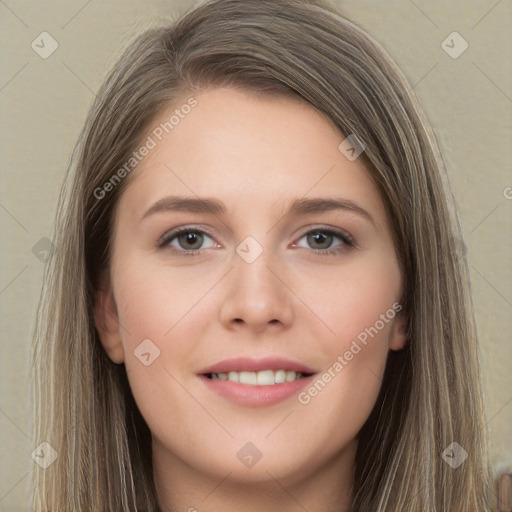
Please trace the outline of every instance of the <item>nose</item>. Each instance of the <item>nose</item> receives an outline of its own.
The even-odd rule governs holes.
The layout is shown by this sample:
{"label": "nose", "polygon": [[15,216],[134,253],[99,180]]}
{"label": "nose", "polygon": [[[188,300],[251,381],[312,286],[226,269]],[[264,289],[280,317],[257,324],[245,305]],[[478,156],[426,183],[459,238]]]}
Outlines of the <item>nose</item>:
{"label": "nose", "polygon": [[293,293],[287,284],[287,279],[273,260],[272,255],[264,251],[253,263],[248,263],[235,254],[233,261],[234,267],[226,277],[223,288],[223,296],[219,313],[220,321],[225,328],[232,331],[247,330],[257,333],[269,330],[275,331],[284,330],[292,325],[294,318],[294,312]]}

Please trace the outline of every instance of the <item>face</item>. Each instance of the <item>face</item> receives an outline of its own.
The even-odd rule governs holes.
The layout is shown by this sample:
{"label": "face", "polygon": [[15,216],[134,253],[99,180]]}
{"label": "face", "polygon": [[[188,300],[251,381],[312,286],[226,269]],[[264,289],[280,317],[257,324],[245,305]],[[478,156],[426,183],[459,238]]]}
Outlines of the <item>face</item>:
{"label": "face", "polygon": [[[155,457],[181,471],[222,479],[228,473],[239,482],[262,481],[270,474],[283,480],[320,474],[327,466],[334,467],[357,445],[356,437],[376,402],[388,352],[402,348],[404,341],[400,300],[402,292],[400,270],[384,205],[361,158],[351,159],[339,147],[344,138],[326,117],[303,102],[289,98],[259,97],[231,89],[217,88],[196,95],[197,105],[165,135],[137,167],[117,206],[110,268],[96,302],[96,323],[103,346],[112,360],[125,364],[134,398],[151,431]],[[155,121],[155,127],[169,119],[176,105]]]}

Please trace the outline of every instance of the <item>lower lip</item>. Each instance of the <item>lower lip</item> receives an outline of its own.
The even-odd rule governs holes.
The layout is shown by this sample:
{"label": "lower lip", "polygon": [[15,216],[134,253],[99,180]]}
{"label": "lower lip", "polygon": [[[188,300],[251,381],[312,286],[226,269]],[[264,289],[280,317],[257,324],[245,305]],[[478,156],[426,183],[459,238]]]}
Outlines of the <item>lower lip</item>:
{"label": "lower lip", "polygon": [[282,383],[271,385],[249,385],[237,383],[228,380],[212,379],[200,374],[199,377],[206,387],[227,399],[244,406],[259,407],[269,406],[278,403],[298,394],[303,388],[310,384],[314,376],[313,375],[289,382]]}

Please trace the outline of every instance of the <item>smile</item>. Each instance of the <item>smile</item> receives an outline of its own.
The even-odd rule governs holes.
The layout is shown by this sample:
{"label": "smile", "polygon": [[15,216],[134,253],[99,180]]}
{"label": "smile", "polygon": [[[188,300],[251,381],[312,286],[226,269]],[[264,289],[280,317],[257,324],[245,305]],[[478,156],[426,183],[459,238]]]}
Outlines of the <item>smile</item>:
{"label": "smile", "polygon": [[262,358],[240,357],[226,359],[202,369],[197,375],[208,394],[216,395],[237,405],[248,407],[264,407],[274,405],[294,397],[310,384],[317,371],[296,359],[292,359],[276,355]]}
{"label": "smile", "polygon": [[309,375],[300,372],[288,371],[281,369],[276,371],[272,370],[265,370],[257,372],[251,371],[243,371],[239,372],[235,371],[231,371],[227,373],[210,373],[205,376],[213,380],[217,379],[225,381],[229,381],[239,383],[246,385],[259,386],[265,386],[285,383],[301,379]]}

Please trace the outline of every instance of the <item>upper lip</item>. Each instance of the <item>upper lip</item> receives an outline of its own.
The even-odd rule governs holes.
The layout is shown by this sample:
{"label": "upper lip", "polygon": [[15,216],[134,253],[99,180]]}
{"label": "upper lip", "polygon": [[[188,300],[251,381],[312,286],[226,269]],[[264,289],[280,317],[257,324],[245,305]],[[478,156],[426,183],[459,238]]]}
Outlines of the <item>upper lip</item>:
{"label": "upper lip", "polygon": [[275,371],[279,370],[294,371],[298,373],[309,374],[317,373],[314,370],[301,363],[288,358],[278,357],[251,358],[247,357],[238,357],[229,359],[223,360],[208,367],[201,371],[200,374],[219,373],[228,373],[232,371],[238,372],[245,371],[257,372],[267,370],[271,370]]}

